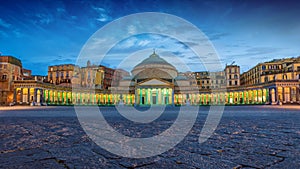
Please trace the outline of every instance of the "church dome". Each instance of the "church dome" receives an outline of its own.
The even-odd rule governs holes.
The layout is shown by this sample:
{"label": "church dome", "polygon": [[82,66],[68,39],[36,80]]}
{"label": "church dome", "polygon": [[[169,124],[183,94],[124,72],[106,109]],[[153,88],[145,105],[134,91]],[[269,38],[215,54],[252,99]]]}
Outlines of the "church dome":
{"label": "church dome", "polygon": [[155,64],[166,65],[174,68],[175,70],[175,67],[166,61],[154,52],[153,54],[152,54],[147,58],[137,65],[135,67],[143,66],[144,65]]}
{"label": "church dome", "polygon": [[[168,73],[171,76],[169,77],[173,77],[173,78],[177,76],[177,72],[176,68],[158,55],[154,52],[149,57],[145,59],[140,63],[136,65],[132,71],[132,75],[135,76],[140,73],[143,72],[144,75],[145,70],[152,70],[150,71],[156,70],[155,72],[160,71]],[[159,76],[159,74],[156,75]],[[152,72],[148,72],[150,73]]]}

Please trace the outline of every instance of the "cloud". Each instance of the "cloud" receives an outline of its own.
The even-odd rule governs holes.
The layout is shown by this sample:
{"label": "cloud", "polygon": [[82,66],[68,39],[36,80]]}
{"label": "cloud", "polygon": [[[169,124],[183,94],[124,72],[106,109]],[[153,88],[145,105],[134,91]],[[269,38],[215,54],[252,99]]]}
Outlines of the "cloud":
{"label": "cloud", "polygon": [[8,28],[12,27],[10,26],[12,25],[2,19],[0,17],[0,27]]}
{"label": "cloud", "polygon": [[214,33],[216,34],[209,35],[208,34],[209,40],[215,41],[213,40],[220,40],[220,39],[229,35],[231,34],[228,33]]}
{"label": "cloud", "polygon": [[277,52],[281,50],[283,50],[283,48],[267,47],[251,47],[253,48],[246,49],[244,52],[244,53],[239,54],[231,55],[231,57],[249,57],[249,56],[251,57],[259,55],[265,55]]}
{"label": "cloud", "polygon": [[37,21],[41,24],[43,25],[46,24],[47,25],[53,22],[54,20],[54,18],[51,14],[39,13],[35,15],[37,17]]}
{"label": "cloud", "polygon": [[97,16],[96,15],[96,20],[100,22],[104,22],[111,21],[112,19],[112,18],[108,13],[108,11],[103,8],[99,7],[92,7],[92,9],[96,12]]}

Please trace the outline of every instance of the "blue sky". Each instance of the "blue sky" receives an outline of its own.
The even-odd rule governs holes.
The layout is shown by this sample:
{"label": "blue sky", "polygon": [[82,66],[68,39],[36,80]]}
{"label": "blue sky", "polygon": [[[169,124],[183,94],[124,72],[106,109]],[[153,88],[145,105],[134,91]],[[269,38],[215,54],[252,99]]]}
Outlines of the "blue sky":
{"label": "blue sky", "polygon": [[[114,20],[127,15],[142,12],[161,12],[178,16],[190,22],[198,27],[210,39],[219,55],[222,64],[230,63],[234,61],[241,66],[241,70],[245,71],[260,62],[271,60],[275,58],[296,57],[300,55],[300,24],[299,20],[300,12],[300,3],[296,1],[193,1],[183,1],[152,1],[132,1],[128,0],[122,1],[48,1],[16,1],[2,1],[0,7],[0,52],[4,55],[12,55],[22,60],[23,66],[33,71],[33,74],[42,74],[46,75],[48,65],[68,63],[75,63],[81,49],[87,40],[99,29],[108,23]],[[147,35],[133,37],[119,44],[119,49],[123,47],[124,54],[116,56],[121,60],[133,51],[124,49],[129,42],[137,47],[158,48],[158,54],[163,55],[162,46],[156,46],[157,44],[166,43],[166,47],[174,42],[170,42],[163,37],[159,38],[151,37]],[[120,63],[109,59],[104,64],[115,67]],[[191,65],[191,70],[196,71],[202,70],[201,66]],[[185,56],[189,63],[193,63],[193,55]],[[178,47],[174,46],[172,51],[180,55],[181,51],[177,51]],[[152,43],[155,40],[161,43]],[[141,59],[147,57],[146,53]]]}

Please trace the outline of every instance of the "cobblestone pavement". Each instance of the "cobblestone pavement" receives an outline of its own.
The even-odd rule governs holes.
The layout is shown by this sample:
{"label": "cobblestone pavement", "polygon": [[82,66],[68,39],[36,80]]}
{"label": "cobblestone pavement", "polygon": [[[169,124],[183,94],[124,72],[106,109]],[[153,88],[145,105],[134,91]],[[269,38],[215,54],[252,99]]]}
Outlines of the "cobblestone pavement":
{"label": "cobblestone pavement", "polygon": [[[84,132],[79,123],[73,108],[71,107],[58,107],[20,108],[17,110],[8,110],[0,109],[0,168],[237,168],[300,168],[300,109],[286,109],[261,106],[234,106],[229,108],[227,106],[216,132],[205,143],[199,144],[198,139],[199,135],[207,114],[208,107],[201,107],[199,113],[196,123],[188,135],[182,142],[172,149],[160,155],[154,157],[141,159],[133,159],[125,158],[112,154],[96,145]],[[157,120],[151,123],[137,126],[133,123],[126,120],[116,113],[114,108],[105,108],[106,112],[105,116],[112,126],[122,133],[131,136],[151,136],[168,128],[177,117],[176,108],[170,108]]]}

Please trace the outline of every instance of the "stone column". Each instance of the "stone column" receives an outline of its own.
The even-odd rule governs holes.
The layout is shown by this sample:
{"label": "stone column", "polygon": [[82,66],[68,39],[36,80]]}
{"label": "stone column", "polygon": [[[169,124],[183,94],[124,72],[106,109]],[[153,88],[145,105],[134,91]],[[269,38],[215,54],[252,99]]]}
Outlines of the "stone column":
{"label": "stone column", "polygon": [[260,103],[259,98],[259,90],[260,89],[256,90],[256,102],[257,104]]}
{"label": "stone column", "polygon": [[37,90],[39,89],[35,88],[34,89],[34,96],[33,100],[36,104],[37,100]]}
{"label": "stone column", "polygon": [[150,105],[154,104],[153,103],[153,101],[152,96],[153,98],[152,93],[152,89],[148,89],[150,90]]}
{"label": "stone column", "polygon": [[30,97],[30,88],[27,88],[28,92],[27,98],[28,96],[27,102],[31,103],[29,102],[31,102]]}
{"label": "stone column", "polygon": [[276,104],[276,92],[275,88],[271,88],[270,91],[270,97],[271,95],[270,99],[271,97],[271,102],[272,104]]}
{"label": "stone column", "polygon": [[175,106],[174,101],[175,103],[174,98],[174,89],[172,89],[172,106]]}
{"label": "stone column", "polygon": [[17,101],[17,89],[14,89],[13,94],[13,101],[15,105]]}
{"label": "stone column", "polygon": [[294,92],[292,87],[288,87],[290,88],[290,96],[289,94],[290,99],[290,103],[293,103],[293,98]]}
{"label": "stone column", "polygon": [[280,100],[284,103],[286,103],[286,100],[285,89],[286,88],[282,87],[282,100]]}
{"label": "stone column", "polygon": [[43,103],[45,102],[45,94],[44,89],[41,89],[41,93],[40,91],[41,95],[41,99],[40,102]]}
{"label": "stone column", "polygon": [[139,103],[141,106],[142,102],[142,88],[140,88],[140,98]]}
{"label": "stone column", "polygon": [[275,103],[277,103],[278,99],[278,88],[276,87],[274,88],[275,92]]}
{"label": "stone column", "polygon": [[297,103],[300,103],[300,90],[299,92],[300,88],[298,87],[296,87],[296,99]]}
{"label": "stone column", "polygon": [[246,103],[245,102],[244,99],[245,99],[244,95],[244,91],[242,91],[242,104]]}
{"label": "stone column", "polygon": [[23,103],[23,88],[21,88],[20,91],[20,102]]}

